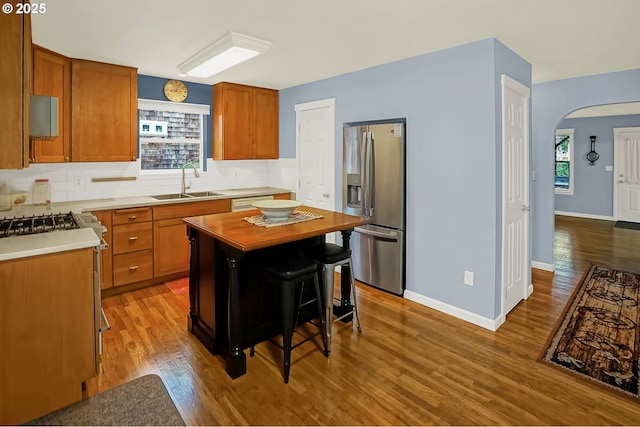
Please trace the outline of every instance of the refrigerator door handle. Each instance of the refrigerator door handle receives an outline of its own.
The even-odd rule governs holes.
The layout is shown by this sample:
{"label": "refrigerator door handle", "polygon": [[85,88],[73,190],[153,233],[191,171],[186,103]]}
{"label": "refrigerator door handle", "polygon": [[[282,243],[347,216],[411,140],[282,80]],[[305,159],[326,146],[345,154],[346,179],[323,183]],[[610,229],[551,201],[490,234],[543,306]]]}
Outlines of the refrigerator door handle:
{"label": "refrigerator door handle", "polygon": [[363,190],[363,215],[369,217],[373,216],[373,202],[374,200],[373,195],[374,189],[373,176],[374,161],[373,157],[372,136],[371,132],[365,132],[363,136],[363,176],[362,180]]}
{"label": "refrigerator door handle", "polygon": [[367,217],[368,213],[368,208],[367,204],[368,200],[368,193],[369,189],[367,167],[368,167],[367,158],[368,136],[368,132],[363,132],[362,139],[362,143],[360,148],[361,152],[360,155],[362,166],[361,182],[362,190],[362,215]]}
{"label": "refrigerator door handle", "polygon": [[354,227],[354,231],[362,234],[385,239],[392,240],[396,241],[398,237],[397,232],[394,231],[384,232],[375,231],[360,227]]}
{"label": "refrigerator door handle", "polygon": [[373,209],[376,203],[376,185],[375,181],[376,177],[376,161],[375,157],[376,153],[375,146],[375,137],[373,132],[369,132],[369,216],[373,216]]}

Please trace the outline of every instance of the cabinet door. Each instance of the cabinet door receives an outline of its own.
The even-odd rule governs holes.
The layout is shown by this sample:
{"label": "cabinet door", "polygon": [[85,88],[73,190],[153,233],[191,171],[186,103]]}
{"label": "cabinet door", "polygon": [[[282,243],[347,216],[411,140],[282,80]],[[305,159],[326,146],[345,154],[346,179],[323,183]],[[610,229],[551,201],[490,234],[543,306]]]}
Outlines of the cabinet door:
{"label": "cabinet door", "polygon": [[71,77],[71,63],[69,58],[43,48],[33,45],[33,90],[35,95],[43,95],[54,96],[58,98],[58,126],[59,132],[58,136],[45,140],[33,140],[31,150],[31,162],[38,163],[56,163],[69,161],[70,145],[70,113]]}
{"label": "cabinet door", "polygon": [[[0,169],[19,169],[28,164],[29,150],[29,96],[32,87],[31,70],[32,55],[31,48],[31,23],[29,14],[2,13],[0,17],[0,61],[0,111]],[[15,8],[16,1],[11,1]]]}
{"label": "cabinet door", "polygon": [[261,88],[254,88],[253,107],[253,148],[254,158],[259,159],[277,159],[279,156],[278,131],[278,92],[274,90]]}
{"label": "cabinet door", "polygon": [[82,60],[72,59],[72,132],[71,136],[72,156],[70,160],[84,162],[111,161],[135,161],[137,153],[137,71],[133,68]]}
{"label": "cabinet door", "polygon": [[214,160],[232,160],[252,158],[252,88],[248,86],[226,83],[214,84]]}
{"label": "cabinet door", "polygon": [[80,400],[82,396],[82,383],[95,375],[97,335],[95,296],[93,281],[94,248],[87,248],[0,262],[0,362],[0,425],[17,425]]}
{"label": "cabinet door", "polygon": [[187,236],[185,223],[179,218],[170,219],[154,221],[154,276],[157,277],[175,273],[185,272],[189,272],[189,260],[190,250],[189,241]]}

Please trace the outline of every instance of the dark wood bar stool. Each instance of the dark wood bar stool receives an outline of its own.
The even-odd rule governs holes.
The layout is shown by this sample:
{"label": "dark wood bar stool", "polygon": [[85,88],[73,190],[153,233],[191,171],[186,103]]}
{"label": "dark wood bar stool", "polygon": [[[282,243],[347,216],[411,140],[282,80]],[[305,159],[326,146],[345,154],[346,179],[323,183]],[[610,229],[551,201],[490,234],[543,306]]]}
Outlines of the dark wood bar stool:
{"label": "dark wood bar stool", "polygon": [[[324,322],[325,326],[326,356],[330,352],[331,346],[332,326],[334,322],[341,320],[349,316],[353,316],[355,326],[360,334],[362,330],[360,324],[357,307],[357,299],[353,273],[353,266],[351,254],[351,250],[330,242],[313,247],[311,256],[320,268],[323,279],[324,286],[325,308],[325,317]],[[332,318],[334,297],[334,274],[336,266],[348,266],[350,274],[350,288],[351,302],[346,311],[342,312],[334,319]]]}
{"label": "dark wood bar stool", "polygon": [[[282,346],[276,343],[284,351],[284,382],[289,383],[291,355],[291,350],[319,334],[322,338],[325,355],[328,355],[320,289],[319,285],[317,265],[313,259],[289,257],[277,261],[266,268],[266,281],[278,283],[280,291],[281,311],[281,319],[283,342]],[[310,322],[321,330],[317,333],[309,336],[292,347],[292,341],[294,332],[297,327],[301,308],[316,302],[319,315],[320,323]],[[304,283],[313,279],[315,290],[315,298],[304,302],[302,300],[304,293]],[[255,353],[255,345],[250,350],[251,358]],[[297,291],[301,297],[296,299]]]}

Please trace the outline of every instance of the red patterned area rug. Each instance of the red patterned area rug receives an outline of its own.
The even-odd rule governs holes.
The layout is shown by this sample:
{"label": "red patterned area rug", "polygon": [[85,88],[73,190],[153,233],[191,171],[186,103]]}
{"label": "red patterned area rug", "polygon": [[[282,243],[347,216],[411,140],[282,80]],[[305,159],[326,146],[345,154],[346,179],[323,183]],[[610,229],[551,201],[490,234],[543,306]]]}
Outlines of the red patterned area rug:
{"label": "red patterned area rug", "polygon": [[171,289],[172,293],[177,295],[182,294],[188,291],[189,287],[189,278],[188,277],[170,281],[164,283]]}
{"label": "red patterned area rug", "polygon": [[640,275],[599,266],[592,267],[573,295],[539,359],[607,387],[621,392],[627,396],[640,397],[638,376],[639,364],[639,305]]}

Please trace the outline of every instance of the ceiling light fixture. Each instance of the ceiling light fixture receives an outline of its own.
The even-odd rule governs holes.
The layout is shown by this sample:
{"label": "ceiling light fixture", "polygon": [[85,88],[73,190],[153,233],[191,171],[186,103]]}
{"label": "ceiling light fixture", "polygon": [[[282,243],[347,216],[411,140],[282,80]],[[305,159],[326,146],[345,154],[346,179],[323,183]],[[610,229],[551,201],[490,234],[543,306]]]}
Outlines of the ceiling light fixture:
{"label": "ceiling light fixture", "polygon": [[206,78],[247,60],[264,52],[270,47],[272,43],[231,31],[228,34],[209,45],[182,63],[178,65],[178,69],[189,76],[196,77]]}

